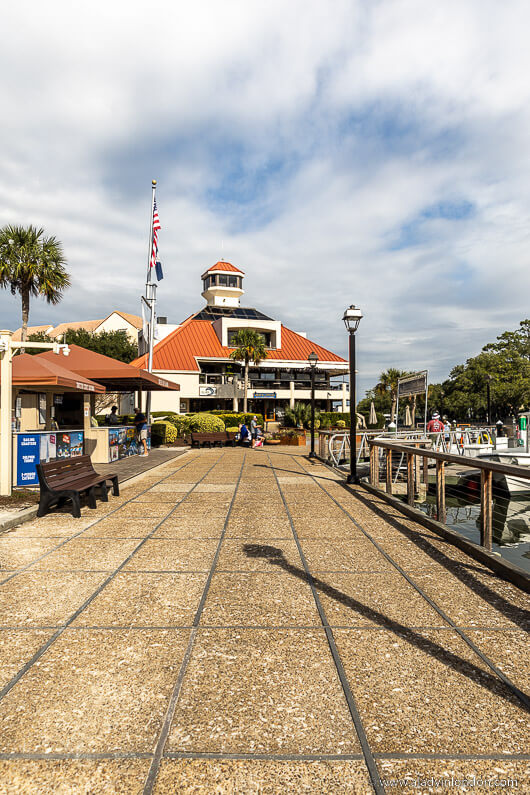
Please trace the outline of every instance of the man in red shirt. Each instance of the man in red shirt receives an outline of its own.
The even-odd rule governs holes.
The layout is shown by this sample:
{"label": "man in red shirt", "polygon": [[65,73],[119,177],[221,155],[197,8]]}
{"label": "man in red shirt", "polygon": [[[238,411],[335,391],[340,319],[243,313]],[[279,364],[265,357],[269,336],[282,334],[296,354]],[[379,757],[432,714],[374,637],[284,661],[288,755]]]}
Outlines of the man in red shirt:
{"label": "man in red shirt", "polygon": [[441,422],[440,416],[438,412],[434,412],[431,419],[427,425],[427,432],[432,433],[438,433],[443,431],[444,427],[442,420]]}

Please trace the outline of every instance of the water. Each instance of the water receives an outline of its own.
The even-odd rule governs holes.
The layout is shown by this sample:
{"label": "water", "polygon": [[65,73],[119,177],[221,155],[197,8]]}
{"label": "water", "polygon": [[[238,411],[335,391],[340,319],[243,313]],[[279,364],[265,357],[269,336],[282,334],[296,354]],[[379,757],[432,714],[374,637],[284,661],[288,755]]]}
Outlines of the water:
{"label": "water", "polygon": [[[510,499],[508,495],[494,494],[493,507],[493,538],[492,551],[499,554],[503,558],[526,571],[530,572],[530,500],[527,495],[518,499]],[[480,544],[480,501],[471,502],[470,499],[451,494],[451,486],[447,487],[446,501],[447,525],[471,541]],[[415,503],[415,506],[432,518],[436,518],[436,500],[434,494],[428,493],[424,501]]]}

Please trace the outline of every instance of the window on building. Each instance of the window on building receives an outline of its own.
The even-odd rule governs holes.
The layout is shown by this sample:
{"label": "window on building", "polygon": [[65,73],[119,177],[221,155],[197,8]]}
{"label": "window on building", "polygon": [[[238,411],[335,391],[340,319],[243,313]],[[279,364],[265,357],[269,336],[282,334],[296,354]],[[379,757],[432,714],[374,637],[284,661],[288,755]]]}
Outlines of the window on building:
{"label": "window on building", "polygon": [[[263,337],[266,348],[272,348],[272,336],[271,332],[259,330],[255,330]],[[229,347],[233,347],[235,344],[234,339],[239,330],[240,329],[228,329],[227,335],[228,345]]]}

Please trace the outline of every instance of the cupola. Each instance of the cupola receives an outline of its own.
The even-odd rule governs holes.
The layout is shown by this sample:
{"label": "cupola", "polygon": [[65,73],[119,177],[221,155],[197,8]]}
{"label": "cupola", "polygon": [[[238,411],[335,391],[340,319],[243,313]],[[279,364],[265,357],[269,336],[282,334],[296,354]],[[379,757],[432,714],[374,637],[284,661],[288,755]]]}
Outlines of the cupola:
{"label": "cupola", "polygon": [[208,306],[221,307],[238,307],[240,304],[240,299],[244,292],[242,288],[242,282],[244,275],[242,271],[230,263],[223,261],[219,261],[202,274],[203,288],[202,295],[206,301]]}

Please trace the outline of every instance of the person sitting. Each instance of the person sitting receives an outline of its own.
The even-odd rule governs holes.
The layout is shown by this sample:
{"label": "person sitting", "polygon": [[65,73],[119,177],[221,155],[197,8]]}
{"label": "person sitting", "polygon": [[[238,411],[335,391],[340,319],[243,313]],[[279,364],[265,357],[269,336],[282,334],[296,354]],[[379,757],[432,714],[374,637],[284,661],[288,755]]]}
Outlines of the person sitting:
{"label": "person sitting", "polygon": [[244,422],[240,427],[239,440],[239,444],[242,445],[248,444],[250,441],[250,436],[248,428]]}

